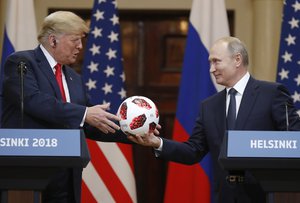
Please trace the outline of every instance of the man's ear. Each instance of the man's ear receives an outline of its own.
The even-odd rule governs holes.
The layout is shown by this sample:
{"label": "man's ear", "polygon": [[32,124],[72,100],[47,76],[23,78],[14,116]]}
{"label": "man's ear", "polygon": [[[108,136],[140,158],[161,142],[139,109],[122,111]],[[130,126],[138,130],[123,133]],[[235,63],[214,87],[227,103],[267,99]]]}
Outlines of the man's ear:
{"label": "man's ear", "polygon": [[241,66],[243,59],[242,60],[242,55],[239,53],[235,55],[235,58],[236,66],[239,67]]}
{"label": "man's ear", "polygon": [[57,44],[56,36],[51,34],[50,36],[49,34],[49,43],[52,48],[55,48]]}

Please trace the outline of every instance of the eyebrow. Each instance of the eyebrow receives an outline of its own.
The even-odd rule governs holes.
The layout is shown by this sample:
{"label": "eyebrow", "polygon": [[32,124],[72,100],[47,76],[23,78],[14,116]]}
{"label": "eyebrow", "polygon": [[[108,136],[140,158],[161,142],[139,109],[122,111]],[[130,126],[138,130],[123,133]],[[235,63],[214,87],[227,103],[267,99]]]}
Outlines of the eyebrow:
{"label": "eyebrow", "polygon": [[220,58],[214,57],[208,57],[208,59],[209,61],[214,60],[222,60]]}

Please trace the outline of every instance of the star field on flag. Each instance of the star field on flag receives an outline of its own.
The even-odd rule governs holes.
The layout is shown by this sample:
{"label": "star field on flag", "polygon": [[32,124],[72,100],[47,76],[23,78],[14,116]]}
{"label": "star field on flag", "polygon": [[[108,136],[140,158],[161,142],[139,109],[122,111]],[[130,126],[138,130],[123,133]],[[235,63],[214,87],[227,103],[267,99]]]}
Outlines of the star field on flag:
{"label": "star field on flag", "polygon": [[119,18],[115,12],[117,3],[114,1],[98,1],[97,6],[93,10],[89,36],[89,39],[87,43],[87,49],[90,50],[85,53],[85,57],[83,71],[83,76],[92,104],[101,104],[109,101],[111,104],[110,108],[112,113],[116,113],[118,106],[126,97],[126,91],[124,88],[125,74],[123,73],[121,48],[120,43],[120,31]]}
{"label": "star field on flag", "polygon": [[300,1],[296,0],[289,0],[284,2],[283,16],[282,23],[281,32],[280,47],[278,61],[277,77],[277,81],[285,85],[289,90],[293,99],[296,108],[300,109],[300,48],[300,5]]}

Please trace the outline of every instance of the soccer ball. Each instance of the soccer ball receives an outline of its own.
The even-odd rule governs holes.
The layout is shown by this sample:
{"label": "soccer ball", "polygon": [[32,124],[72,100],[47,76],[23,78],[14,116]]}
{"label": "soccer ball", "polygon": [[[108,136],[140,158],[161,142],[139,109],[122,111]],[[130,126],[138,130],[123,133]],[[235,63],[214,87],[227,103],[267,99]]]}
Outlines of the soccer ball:
{"label": "soccer ball", "polygon": [[121,118],[120,123],[121,130],[125,133],[127,132],[134,135],[138,134],[143,135],[146,133],[153,132],[155,129],[159,121],[159,113],[157,108],[153,101],[152,102],[149,98],[142,96],[132,96],[123,101],[119,107],[117,114],[120,118]]}

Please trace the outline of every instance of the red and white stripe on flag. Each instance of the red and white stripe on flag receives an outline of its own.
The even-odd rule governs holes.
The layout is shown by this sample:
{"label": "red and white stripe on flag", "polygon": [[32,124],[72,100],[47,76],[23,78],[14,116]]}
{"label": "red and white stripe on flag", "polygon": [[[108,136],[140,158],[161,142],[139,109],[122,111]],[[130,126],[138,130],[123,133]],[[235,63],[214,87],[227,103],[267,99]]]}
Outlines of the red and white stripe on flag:
{"label": "red and white stripe on flag", "polygon": [[83,176],[82,191],[82,202],[85,203],[102,202],[106,203],[115,202],[137,202],[136,198],[135,185],[135,180],[133,170],[132,152],[131,148],[124,144],[108,143],[97,142],[88,140],[88,145],[90,152],[93,157],[92,161],[88,165],[84,170]]}

